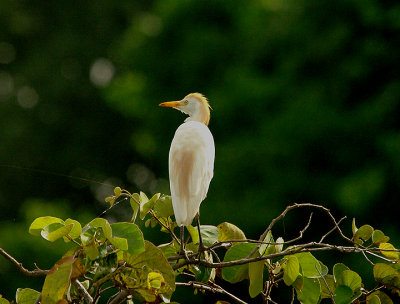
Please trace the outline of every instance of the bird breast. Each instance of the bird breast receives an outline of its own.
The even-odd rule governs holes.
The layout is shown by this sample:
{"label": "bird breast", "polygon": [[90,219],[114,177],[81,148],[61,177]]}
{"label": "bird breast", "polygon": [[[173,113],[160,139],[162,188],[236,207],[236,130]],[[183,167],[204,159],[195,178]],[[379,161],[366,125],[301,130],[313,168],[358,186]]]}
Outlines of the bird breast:
{"label": "bird breast", "polygon": [[193,216],[197,213],[201,202],[206,196],[210,182],[213,176],[213,171],[215,152],[213,137],[207,126],[202,123],[194,121],[189,121],[180,125],[176,132],[171,145],[169,156],[169,169],[171,192],[174,208],[174,210],[180,209],[180,213],[184,213],[189,218]]}

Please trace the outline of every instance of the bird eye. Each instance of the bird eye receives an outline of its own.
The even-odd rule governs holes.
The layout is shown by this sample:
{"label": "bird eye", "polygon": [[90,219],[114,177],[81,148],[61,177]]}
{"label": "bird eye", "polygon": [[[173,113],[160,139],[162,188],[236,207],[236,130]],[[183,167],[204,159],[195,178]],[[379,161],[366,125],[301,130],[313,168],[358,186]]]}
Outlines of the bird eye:
{"label": "bird eye", "polygon": [[189,103],[188,100],[184,100],[183,103],[185,105],[187,105]]}

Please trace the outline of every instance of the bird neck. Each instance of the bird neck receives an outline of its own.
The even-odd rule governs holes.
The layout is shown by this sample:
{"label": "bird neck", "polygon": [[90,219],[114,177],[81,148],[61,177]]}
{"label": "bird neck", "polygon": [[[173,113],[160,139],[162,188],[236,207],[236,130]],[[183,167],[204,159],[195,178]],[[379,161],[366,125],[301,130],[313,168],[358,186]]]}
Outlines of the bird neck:
{"label": "bird neck", "polygon": [[208,126],[210,118],[210,111],[208,105],[201,103],[201,105],[195,113],[188,117],[185,121],[185,122],[190,121],[195,121],[200,122]]}

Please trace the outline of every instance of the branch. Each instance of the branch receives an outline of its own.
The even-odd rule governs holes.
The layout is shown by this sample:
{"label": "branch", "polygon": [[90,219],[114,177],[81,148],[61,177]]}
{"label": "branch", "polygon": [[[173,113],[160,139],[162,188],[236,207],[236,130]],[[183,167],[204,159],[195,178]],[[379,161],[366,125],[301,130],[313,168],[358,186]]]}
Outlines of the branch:
{"label": "branch", "polygon": [[[336,220],[330,212],[330,210],[320,205],[313,204],[309,203],[298,204],[294,204],[286,207],[286,209],[277,217],[273,219],[267,228],[261,236],[260,235],[259,241],[263,241],[269,232],[275,224],[277,222],[286,216],[286,214],[290,211],[294,209],[308,207],[319,209],[325,212],[331,219],[342,238],[343,238],[348,241],[348,242],[353,243],[350,238],[346,237],[341,230],[336,221]],[[260,245],[257,245],[254,249],[248,256],[249,259],[258,249],[259,249]]]}
{"label": "branch", "polygon": [[0,249],[0,254],[2,255],[19,269],[24,275],[32,277],[45,276],[46,276],[49,271],[50,270],[44,270],[38,269],[32,270],[32,271],[27,269],[19,262],[13,257],[11,255],[1,248]]}
{"label": "branch", "polygon": [[72,281],[72,284],[78,292],[79,294],[83,296],[85,300],[88,304],[92,304],[93,303],[93,299],[86,289],[81,283],[78,279],[76,279]]}
{"label": "branch", "polygon": [[115,296],[106,303],[109,304],[117,304],[121,303],[126,300],[126,299],[130,294],[128,290],[123,289],[115,295],[113,295]]}
{"label": "branch", "polygon": [[248,303],[244,301],[232,294],[227,291],[218,285],[214,284],[211,286],[205,283],[197,282],[189,281],[191,282],[176,282],[176,286],[182,286],[189,287],[197,289],[200,289],[213,292],[214,293],[220,293],[225,295],[229,297],[237,303],[243,304],[247,304]]}

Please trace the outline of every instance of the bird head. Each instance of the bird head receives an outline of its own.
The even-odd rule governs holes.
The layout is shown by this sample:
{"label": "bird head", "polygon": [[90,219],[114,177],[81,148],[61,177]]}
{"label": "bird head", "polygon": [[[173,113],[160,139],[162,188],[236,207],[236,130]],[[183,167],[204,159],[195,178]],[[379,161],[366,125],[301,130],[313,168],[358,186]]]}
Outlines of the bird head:
{"label": "bird head", "polygon": [[199,93],[191,93],[184,97],[182,100],[176,101],[163,102],[158,106],[167,107],[171,107],[180,111],[190,116],[184,121],[198,121],[208,125],[210,118],[210,106],[206,97]]}

